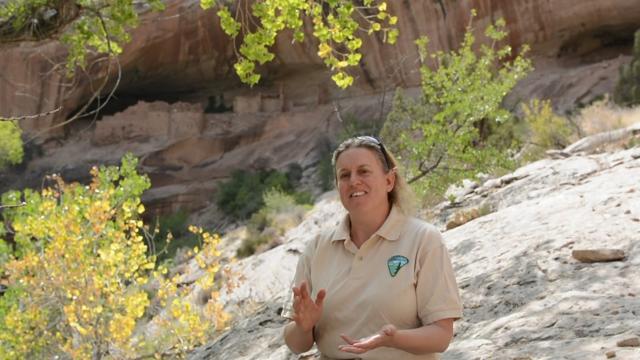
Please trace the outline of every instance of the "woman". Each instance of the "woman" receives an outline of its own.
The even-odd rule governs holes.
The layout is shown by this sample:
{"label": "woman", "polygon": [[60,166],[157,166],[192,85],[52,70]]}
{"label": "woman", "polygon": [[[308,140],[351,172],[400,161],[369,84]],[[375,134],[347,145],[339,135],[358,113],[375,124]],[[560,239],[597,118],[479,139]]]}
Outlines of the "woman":
{"label": "woman", "polygon": [[348,213],[339,226],[328,233],[319,235],[309,243],[298,263],[291,300],[282,315],[292,320],[284,329],[285,342],[294,353],[307,352],[315,342],[324,359],[437,359],[435,353],[446,351],[453,334],[453,321],[462,316],[462,307],[449,257],[439,232],[431,225],[407,215],[406,184],[397,174],[397,163],[380,141],[372,137],[365,136],[349,139],[342,143],[332,155],[337,187],[341,201]]}

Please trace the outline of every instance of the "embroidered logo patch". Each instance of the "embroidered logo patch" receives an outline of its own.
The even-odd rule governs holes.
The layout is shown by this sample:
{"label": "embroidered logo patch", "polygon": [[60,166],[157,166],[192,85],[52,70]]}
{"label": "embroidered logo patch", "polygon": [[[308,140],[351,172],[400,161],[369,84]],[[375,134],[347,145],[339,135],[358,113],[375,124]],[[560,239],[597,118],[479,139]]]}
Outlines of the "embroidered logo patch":
{"label": "embroidered logo patch", "polygon": [[389,272],[392,277],[395,277],[401,268],[407,264],[408,264],[409,260],[405,257],[400,255],[395,255],[388,259],[387,263]]}

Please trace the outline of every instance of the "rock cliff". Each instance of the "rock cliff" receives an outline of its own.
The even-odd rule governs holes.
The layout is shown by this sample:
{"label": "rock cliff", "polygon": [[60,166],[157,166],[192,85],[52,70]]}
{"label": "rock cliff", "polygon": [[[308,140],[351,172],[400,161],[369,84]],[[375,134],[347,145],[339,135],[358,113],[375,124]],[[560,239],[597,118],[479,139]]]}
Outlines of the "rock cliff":
{"label": "rock cliff", "polygon": [[[519,0],[442,0],[438,1],[407,0],[389,2],[390,11],[399,17],[400,39],[395,47],[383,45],[378,37],[367,38],[363,46],[364,58],[356,71],[357,83],[347,92],[339,92],[331,83],[326,69],[319,63],[314,42],[293,44],[286,34],[280,37],[274,48],[276,60],[262,70],[265,76],[264,82],[257,91],[281,93],[298,104],[315,104],[333,98],[374,93],[397,86],[410,87],[419,83],[413,40],[420,35],[428,35],[431,39],[432,50],[449,50],[459,43],[469,22],[471,7],[479,11],[474,25],[479,32],[492,20],[504,17],[508,25],[510,45],[516,50],[526,43],[531,45],[534,55],[541,58],[541,70],[549,66],[559,75],[563,71],[557,68],[574,67],[614,58],[629,51],[633,30],[640,28],[640,9],[636,0],[588,1],[559,0],[541,1]],[[123,71],[115,102],[120,108],[130,104],[124,99],[202,102],[209,96],[223,96],[226,103],[231,104],[235,95],[251,91],[239,84],[232,70],[234,55],[231,42],[221,31],[213,11],[202,11],[197,0],[183,1],[169,0],[163,13],[145,13],[119,61]],[[0,65],[4,70],[0,82],[0,114],[4,116],[34,114],[62,108],[51,115],[23,122],[23,127],[31,134],[47,129],[40,139],[63,135],[62,127],[50,129],[52,125],[60,123],[89,99],[93,90],[107,74],[104,64],[95,64],[71,82],[52,67],[64,59],[65,51],[58,43],[50,41],[43,43],[3,44],[0,59]],[[540,93],[543,88],[551,87],[559,95],[578,85],[567,79],[561,83],[537,80],[527,91]],[[597,77],[615,77],[616,68]],[[594,69],[582,69],[581,74],[591,74]],[[112,80],[117,76],[114,72],[108,75]],[[581,85],[582,90],[594,83]]]}
{"label": "rock cliff", "polygon": [[91,165],[98,163],[115,163],[124,152],[129,151],[142,158],[142,170],[150,174],[154,188],[145,196],[152,209],[167,212],[183,209],[191,211],[206,208],[218,181],[238,168],[272,167],[281,169],[293,162],[303,165],[308,180],[316,163],[327,150],[326,138],[333,138],[345,114],[360,119],[379,119],[386,115],[394,86],[413,87],[419,83],[414,38],[425,33],[431,38],[431,50],[449,50],[458,44],[468,23],[471,7],[478,9],[475,28],[480,31],[492,20],[505,17],[510,33],[509,42],[516,50],[526,43],[531,45],[537,69],[510,94],[506,104],[511,107],[531,97],[550,98],[560,112],[571,110],[613,90],[619,65],[627,62],[633,30],[640,27],[640,10],[636,0],[591,1],[550,0],[479,1],[461,0],[432,1],[412,0],[390,2],[390,11],[399,16],[401,34],[396,47],[382,45],[378,38],[366,38],[363,48],[364,58],[355,73],[357,81],[351,89],[340,93],[331,82],[328,72],[319,62],[313,42],[293,44],[285,33],[275,46],[276,60],[262,69],[265,81],[253,90],[240,84],[232,70],[234,58],[232,44],[222,32],[212,11],[202,11],[197,1],[170,1],[163,13],[145,12],[119,60],[122,72],[116,94],[99,115],[64,124],[66,119],[85,104],[92,92],[107,76],[110,90],[116,73],[107,74],[103,63],[96,63],[73,79],[67,79],[51,65],[64,60],[65,50],[57,42],[2,44],[0,56],[0,116],[23,115],[58,110],[49,115],[21,121],[27,142],[28,155],[24,165],[13,172],[0,174],[0,189],[37,186],[45,173],[58,172],[71,180],[81,180]]}

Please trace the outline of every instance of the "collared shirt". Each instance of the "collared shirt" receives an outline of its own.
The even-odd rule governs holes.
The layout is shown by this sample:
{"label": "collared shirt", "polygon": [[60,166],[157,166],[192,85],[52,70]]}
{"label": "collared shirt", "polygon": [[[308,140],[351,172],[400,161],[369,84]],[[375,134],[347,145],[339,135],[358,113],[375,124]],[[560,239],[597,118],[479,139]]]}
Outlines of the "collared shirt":
{"label": "collared shirt", "polygon": [[[394,206],[381,228],[359,248],[351,241],[349,228],[350,224],[348,214],[338,227],[311,240],[299,260],[294,280],[296,287],[305,279],[309,285],[311,295],[314,300],[319,290],[326,289],[326,294],[322,316],[315,327],[314,336],[323,359],[437,359],[437,354],[414,355],[401,350],[383,347],[361,354],[353,354],[340,351],[337,347],[346,343],[339,337],[342,333],[356,339],[373,335],[387,324],[393,324],[399,329],[413,329],[447,318],[461,318],[462,306],[449,256],[438,230],[426,222],[406,216]],[[283,310],[283,316],[291,318],[293,296]]]}

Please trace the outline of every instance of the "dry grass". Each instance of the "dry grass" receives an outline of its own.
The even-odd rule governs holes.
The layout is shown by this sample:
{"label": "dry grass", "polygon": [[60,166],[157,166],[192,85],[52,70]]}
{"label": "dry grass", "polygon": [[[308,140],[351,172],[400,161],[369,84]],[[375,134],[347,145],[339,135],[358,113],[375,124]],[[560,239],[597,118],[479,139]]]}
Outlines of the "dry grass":
{"label": "dry grass", "polygon": [[599,133],[627,127],[635,123],[640,122],[640,106],[629,108],[623,108],[614,104],[607,98],[595,102],[583,109],[574,120],[582,130],[583,136],[587,136]]}

